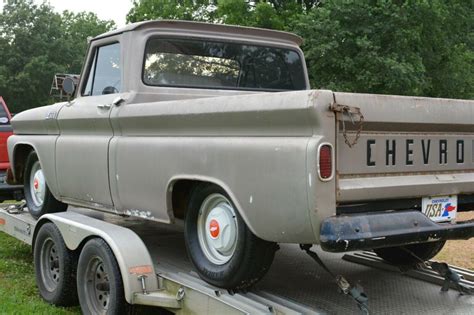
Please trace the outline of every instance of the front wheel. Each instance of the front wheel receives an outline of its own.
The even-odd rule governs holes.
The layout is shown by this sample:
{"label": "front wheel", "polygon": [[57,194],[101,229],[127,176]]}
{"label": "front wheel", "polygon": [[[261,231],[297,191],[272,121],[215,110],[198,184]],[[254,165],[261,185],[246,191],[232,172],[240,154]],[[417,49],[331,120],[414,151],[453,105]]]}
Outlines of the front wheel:
{"label": "front wheel", "polygon": [[377,255],[389,263],[396,266],[410,266],[415,265],[424,261],[429,260],[438,254],[442,249],[445,244],[445,241],[435,241],[437,242],[432,242],[415,244],[411,244],[404,246],[381,248],[373,250]]}
{"label": "front wheel", "polygon": [[187,251],[201,278],[216,286],[228,289],[242,289],[250,287],[263,277],[268,270],[273,260],[277,244],[263,240],[254,235],[248,228],[229,197],[224,190],[217,186],[202,184],[195,188],[190,199],[185,220],[185,236]]}
{"label": "front wheel", "polygon": [[24,175],[24,193],[26,202],[30,215],[37,219],[45,213],[63,212],[67,210],[67,205],[57,200],[52,194],[48,186],[39,160],[36,152],[32,151],[27,157]]}

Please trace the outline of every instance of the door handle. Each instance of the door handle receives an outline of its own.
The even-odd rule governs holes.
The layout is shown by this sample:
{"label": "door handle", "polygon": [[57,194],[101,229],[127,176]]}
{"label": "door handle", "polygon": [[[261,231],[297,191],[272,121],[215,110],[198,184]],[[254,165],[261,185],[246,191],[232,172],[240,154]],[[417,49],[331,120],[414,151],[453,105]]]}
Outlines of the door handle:
{"label": "door handle", "polygon": [[107,110],[111,108],[111,104],[100,104],[96,106],[98,107],[97,108],[105,110]]}

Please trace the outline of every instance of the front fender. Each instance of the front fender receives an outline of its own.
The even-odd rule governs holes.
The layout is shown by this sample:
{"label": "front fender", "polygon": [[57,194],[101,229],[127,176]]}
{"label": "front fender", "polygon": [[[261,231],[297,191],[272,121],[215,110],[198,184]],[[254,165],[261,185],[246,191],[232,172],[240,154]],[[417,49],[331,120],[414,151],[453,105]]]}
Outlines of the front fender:
{"label": "front fender", "polygon": [[23,174],[28,154],[33,150],[37,153],[40,162],[49,188],[54,197],[59,200],[59,191],[57,182],[55,162],[55,146],[58,135],[38,135],[34,136],[30,135],[13,135],[8,138],[8,150],[11,167],[12,176],[14,181],[20,184],[23,182]]}
{"label": "front fender", "polygon": [[19,135],[60,135],[59,126],[57,122],[57,119],[59,112],[63,106],[68,103],[64,102],[62,103],[57,103],[52,105],[39,107],[24,111],[16,115],[11,121],[11,126],[12,124],[14,134]]}

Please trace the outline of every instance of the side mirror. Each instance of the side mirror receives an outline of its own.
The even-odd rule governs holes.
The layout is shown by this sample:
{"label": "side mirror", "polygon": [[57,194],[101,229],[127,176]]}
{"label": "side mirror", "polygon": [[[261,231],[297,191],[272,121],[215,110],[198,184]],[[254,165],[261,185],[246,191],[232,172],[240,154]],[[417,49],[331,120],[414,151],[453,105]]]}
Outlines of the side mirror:
{"label": "side mirror", "polygon": [[69,77],[65,77],[62,83],[62,88],[65,94],[69,95],[67,96],[72,96],[74,93],[76,89],[77,82],[78,82],[77,78]]}

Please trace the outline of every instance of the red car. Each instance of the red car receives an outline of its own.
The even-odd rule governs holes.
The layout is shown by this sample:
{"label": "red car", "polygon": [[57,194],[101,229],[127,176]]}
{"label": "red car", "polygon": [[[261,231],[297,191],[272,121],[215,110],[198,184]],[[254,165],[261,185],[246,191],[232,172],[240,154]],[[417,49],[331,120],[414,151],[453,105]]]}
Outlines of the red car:
{"label": "red car", "polygon": [[11,186],[6,183],[6,174],[7,170],[10,166],[7,148],[7,140],[9,136],[13,134],[12,128],[10,122],[11,118],[11,114],[3,98],[0,95],[0,202],[7,200],[21,200],[23,193],[23,186]]}

